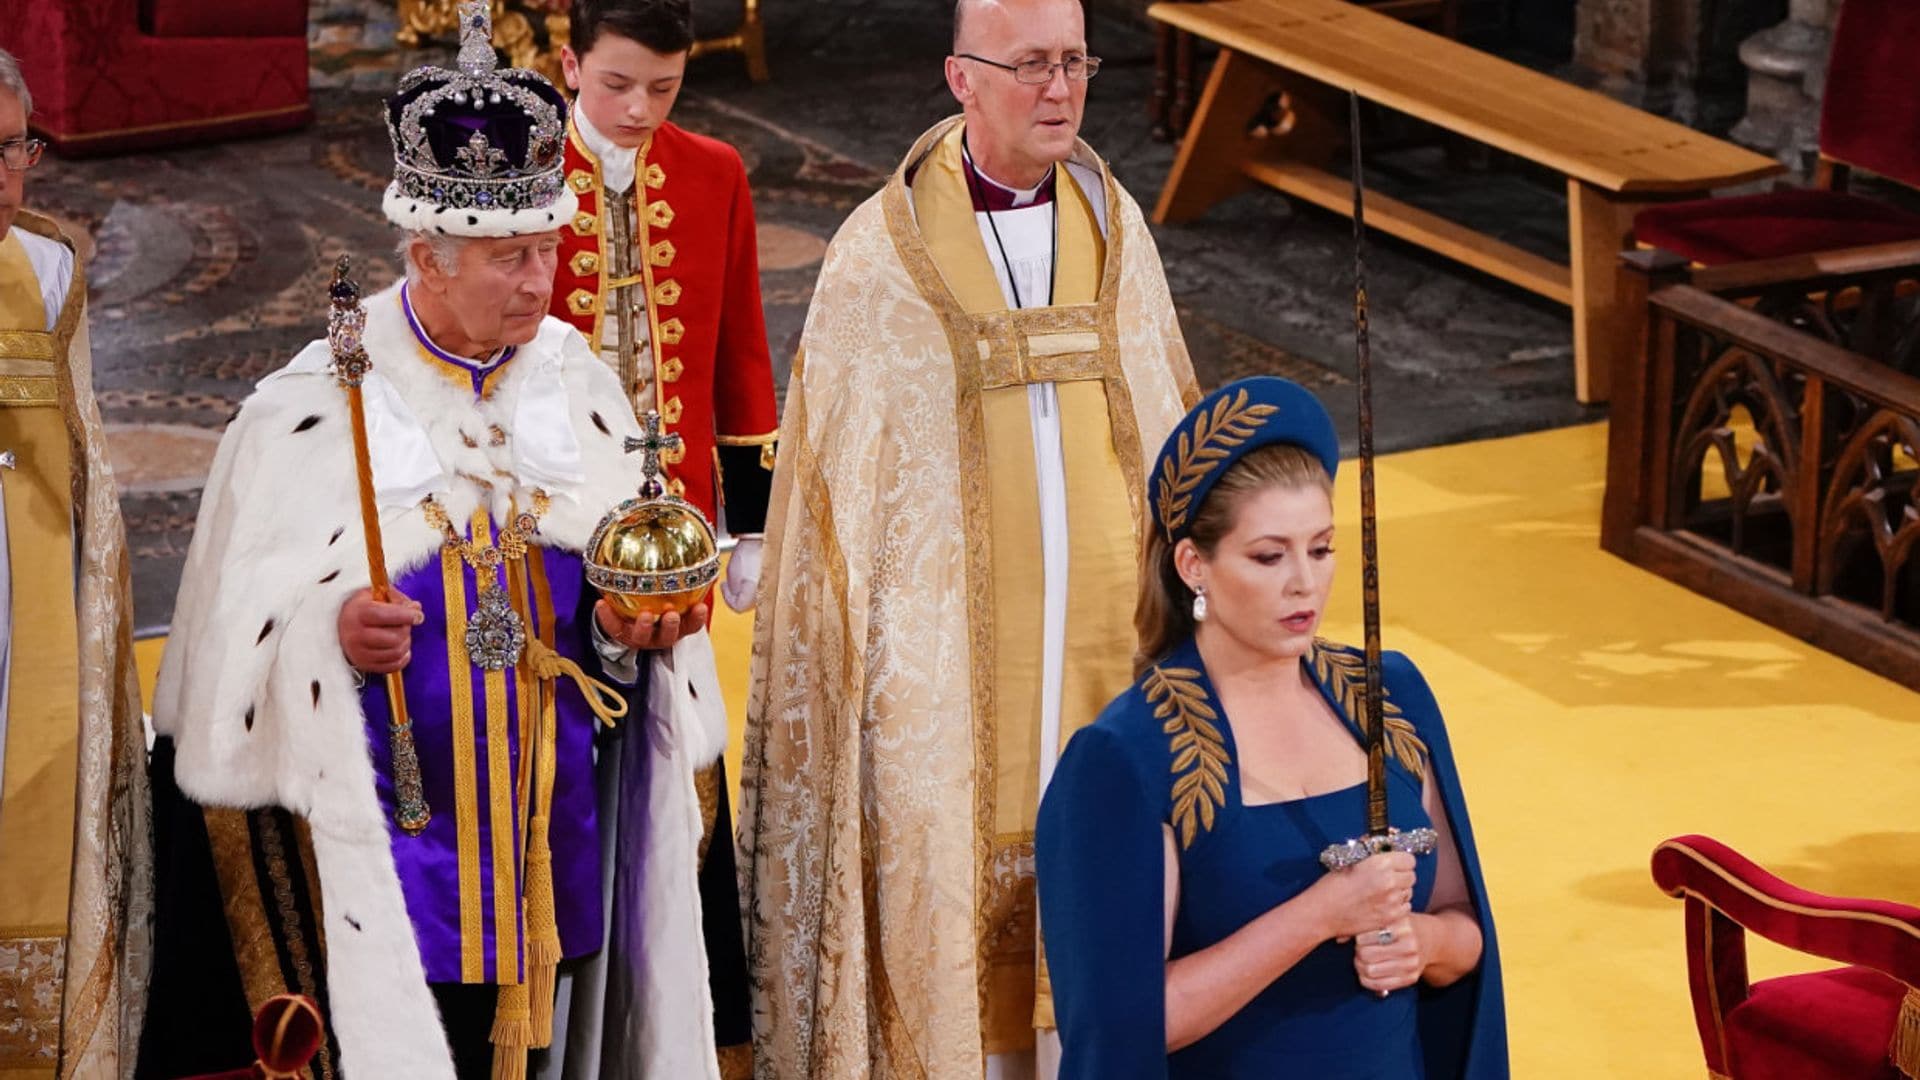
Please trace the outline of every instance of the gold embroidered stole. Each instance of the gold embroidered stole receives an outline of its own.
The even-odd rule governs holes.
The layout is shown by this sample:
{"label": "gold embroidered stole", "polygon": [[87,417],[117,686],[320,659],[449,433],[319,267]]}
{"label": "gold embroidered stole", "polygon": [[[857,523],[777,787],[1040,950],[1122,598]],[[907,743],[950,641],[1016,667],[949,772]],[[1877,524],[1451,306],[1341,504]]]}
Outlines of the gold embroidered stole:
{"label": "gold embroidered stole", "polygon": [[979,909],[985,1049],[989,1054],[1030,1049],[1035,1025],[1053,1026],[1043,977],[1036,1002],[1035,904],[1031,862],[1033,828],[1040,792],[1044,587],[1035,457],[1027,384],[1052,381],[1058,392],[1067,495],[1069,577],[1059,747],[1131,683],[1132,625],[1138,562],[1133,491],[1139,488],[1115,446],[1114,427],[1135,422],[1118,365],[1115,300],[1119,251],[1110,251],[1086,196],[1064,166],[1055,182],[1059,234],[1054,306],[1008,311],[975,218],[961,155],[962,125],[956,125],[921,163],[912,186],[913,210],[927,249],[959,312],[943,311],[961,387],[959,398],[970,578],[991,584],[987,598],[974,586],[974,714],[982,799],[979,827],[986,843]]}
{"label": "gold embroidered stole", "polygon": [[[75,582],[74,445],[66,416],[72,405],[61,391],[67,339],[46,331],[46,312],[39,282],[19,237],[10,230],[0,242],[0,448],[16,454],[17,468],[1,475],[11,570],[11,652],[3,787],[0,791],[0,942],[23,957],[35,949],[59,954],[67,935],[77,787],[80,679]],[[0,1031],[0,1071],[42,1063],[14,1057],[18,1047]],[[62,962],[56,959],[47,970],[58,978]],[[57,1025],[59,1013],[57,989],[51,1018]]]}

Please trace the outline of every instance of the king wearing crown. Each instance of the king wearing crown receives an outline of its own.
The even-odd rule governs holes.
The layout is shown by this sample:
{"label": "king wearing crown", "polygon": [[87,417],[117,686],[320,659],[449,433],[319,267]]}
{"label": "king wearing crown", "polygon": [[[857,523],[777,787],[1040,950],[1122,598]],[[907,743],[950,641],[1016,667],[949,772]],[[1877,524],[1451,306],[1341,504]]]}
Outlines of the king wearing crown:
{"label": "king wearing crown", "polygon": [[[693,705],[692,673],[663,663],[644,681],[639,650],[667,651],[700,627],[704,609],[636,620],[597,597],[583,559],[599,519],[639,485],[640,462],[625,451],[642,433],[619,381],[571,325],[548,316],[561,236],[580,204],[563,180],[566,101],[538,74],[496,68],[485,3],[465,3],[458,66],[412,71],[386,105],[396,170],[382,207],[399,232],[404,279],[362,300],[343,266],[335,278],[329,332],[260,384],[226,431],[205,490],[153,706],[159,941],[139,1075],[180,1076],[247,1066],[249,1015],[269,997],[292,991],[315,999],[328,1023],[311,1075],[374,1078],[515,1077],[590,1051],[554,1010],[572,966],[588,957],[616,954],[631,997],[619,1021],[644,1030],[634,1045],[648,1076],[717,1077],[712,1036],[682,1019],[706,999],[696,864],[700,817],[691,761],[724,741],[724,718]],[[651,832],[623,838],[618,858],[603,848],[620,798],[643,804]],[[595,756],[621,763],[627,782],[596,795]],[[658,986],[659,973],[687,973],[687,986]]]}

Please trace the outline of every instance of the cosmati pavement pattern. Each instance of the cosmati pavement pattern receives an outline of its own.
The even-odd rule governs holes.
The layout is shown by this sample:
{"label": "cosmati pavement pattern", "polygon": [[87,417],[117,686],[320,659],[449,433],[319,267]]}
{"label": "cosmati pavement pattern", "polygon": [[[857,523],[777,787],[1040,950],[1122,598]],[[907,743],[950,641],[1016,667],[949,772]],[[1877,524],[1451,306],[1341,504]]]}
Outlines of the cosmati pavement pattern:
{"label": "cosmati pavement pattern", "polygon": [[[328,270],[337,254],[352,254],[363,286],[377,289],[395,276],[394,235],[378,211],[391,157],[376,92],[422,56],[392,49],[392,13],[369,0],[319,0],[314,25],[317,124],[286,136],[94,161],[47,160],[31,179],[30,201],[92,236],[91,295],[97,389],[110,431],[134,557],[136,620],[146,629],[166,626],[207,468],[220,433],[253,385],[322,331]],[[928,0],[776,0],[765,5],[773,81],[752,85],[738,57],[720,55],[694,62],[674,120],[735,144],[748,164],[760,222],[763,293],[778,385],[783,389],[825,243],[846,214],[879,186],[917,134],[955,109],[940,72],[950,42],[949,5]],[[1374,237],[1368,252],[1380,449],[1402,449],[1573,423],[1604,415],[1574,402],[1569,315],[1557,306],[1398,242]],[[1354,425],[1351,227],[1346,220],[1259,190],[1228,199],[1192,225],[1153,229],[1202,386],[1263,372],[1288,375],[1323,393],[1351,450]],[[1508,167],[1450,169],[1437,147],[1385,152],[1369,163],[1371,185],[1549,256],[1564,256],[1565,197],[1551,178]],[[1132,22],[1095,16],[1089,41],[1107,63],[1091,86],[1083,134],[1138,200],[1150,207],[1172,162],[1172,147],[1151,140],[1144,111],[1151,80],[1152,35]]]}

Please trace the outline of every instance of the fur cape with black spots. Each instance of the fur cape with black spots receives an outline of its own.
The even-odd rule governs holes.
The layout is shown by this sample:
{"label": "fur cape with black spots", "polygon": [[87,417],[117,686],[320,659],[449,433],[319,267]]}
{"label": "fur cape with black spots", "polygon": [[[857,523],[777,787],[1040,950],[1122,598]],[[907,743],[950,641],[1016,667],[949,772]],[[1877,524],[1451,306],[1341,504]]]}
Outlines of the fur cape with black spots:
{"label": "fur cape with black spots", "polygon": [[[154,729],[172,742],[180,792],[203,807],[283,808],[308,826],[319,885],[328,1004],[343,1073],[353,1078],[454,1076],[449,1053],[412,931],[380,804],[356,682],[338,641],[337,616],[346,599],[369,583],[346,395],[329,371],[328,345],[317,340],[259,386],[231,423],[215,457],[188,556],[153,708]],[[375,367],[363,388],[385,556],[393,578],[437,556],[444,540],[419,507],[432,494],[455,522],[467,519],[488,498],[495,522],[508,521],[507,500],[543,488],[552,498],[535,542],[580,553],[602,515],[637,489],[640,462],[623,451],[623,439],[640,434],[616,380],[573,328],[550,317],[478,400],[465,376],[453,380],[420,350],[394,286],[368,299],[364,342]],[[725,744],[723,717],[683,718],[673,736],[689,764],[710,762]],[[661,902],[698,910],[692,860],[663,874]],[[636,714],[627,722],[662,723]]]}

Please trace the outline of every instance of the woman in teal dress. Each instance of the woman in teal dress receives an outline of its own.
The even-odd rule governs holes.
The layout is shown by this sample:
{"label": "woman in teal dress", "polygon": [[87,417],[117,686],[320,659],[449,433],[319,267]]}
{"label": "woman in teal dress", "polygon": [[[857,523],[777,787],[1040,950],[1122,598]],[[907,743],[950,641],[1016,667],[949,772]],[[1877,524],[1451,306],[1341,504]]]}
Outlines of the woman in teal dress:
{"label": "woman in teal dress", "polygon": [[1339,450],[1331,419],[1310,392],[1284,379],[1240,380],[1204,398],[1170,436],[1148,481],[1152,524],[1137,613],[1136,683],[1068,744],[1042,801],[1036,837],[1042,930],[1067,1080],[1404,1080],[1494,1080],[1508,1076],[1503,1003],[1493,925],[1457,772],[1438,707],[1418,669],[1400,653],[1383,654],[1390,818],[1398,830],[1436,829],[1434,853],[1380,853],[1347,870],[1324,871],[1320,852],[1366,831],[1366,759],[1361,730],[1364,653],[1316,638],[1334,575],[1331,487]]}

